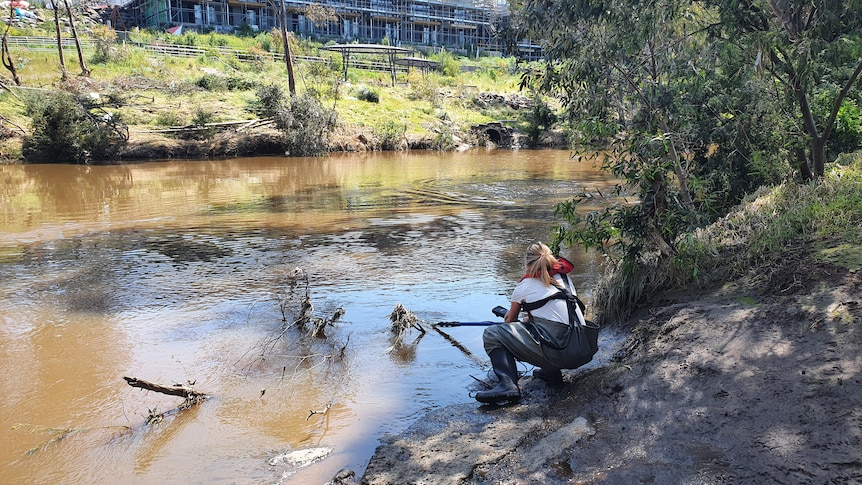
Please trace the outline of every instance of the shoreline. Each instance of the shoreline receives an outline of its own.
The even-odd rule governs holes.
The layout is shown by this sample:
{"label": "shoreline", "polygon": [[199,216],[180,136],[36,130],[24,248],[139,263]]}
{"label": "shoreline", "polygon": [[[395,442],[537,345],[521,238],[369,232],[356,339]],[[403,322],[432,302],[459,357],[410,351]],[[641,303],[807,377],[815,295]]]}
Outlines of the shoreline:
{"label": "shoreline", "polygon": [[[145,132],[133,132],[129,142],[122,148],[114,159],[92,161],[90,165],[104,165],[161,160],[188,159],[218,159],[261,156],[291,156],[284,152],[280,139],[282,135],[277,130],[263,128],[254,132],[241,133],[231,132],[220,132],[205,140],[186,140]],[[328,154],[337,153],[358,153],[380,151],[390,151],[409,152],[415,150],[434,150],[434,133],[407,134],[394,150],[385,150],[366,127],[342,127],[331,137]],[[565,134],[560,130],[551,130],[545,134],[539,145],[534,147],[529,146],[526,135],[511,127],[511,136],[506,144],[483,143],[473,134],[459,131],[453,134],[455,145],[451,151],[460,151],[482,147],[505,149],[570,149],[565,140]],[[20,152],[21,134],[6,141],[6,152]],[[2,158],[4,147],[0,146],[0,164],[28,164],[23,158]],[[18,144],[17,150],[8,148],[10,143]]]}
{"label": "shoreline", "polygon": [[399,483],[523,484],[606,483],[848,483],[862,480],[862,465],[857,456],[862,443],[862,392],[862,308],[857,299],[862,287],[862,273],[838,267],[829,268],[829,278],[789,294],[739,283],[696,294],[669,294],[624,323],[602,331],[627,334],[608,363],[598,368],[564,371],[565,385],[555,389],[527,376],[519,381],[525,397],[513,406],[494,408],[473,402],[452,405],[429,413],[400,434],[382,439],[360,481],[368,485]]}

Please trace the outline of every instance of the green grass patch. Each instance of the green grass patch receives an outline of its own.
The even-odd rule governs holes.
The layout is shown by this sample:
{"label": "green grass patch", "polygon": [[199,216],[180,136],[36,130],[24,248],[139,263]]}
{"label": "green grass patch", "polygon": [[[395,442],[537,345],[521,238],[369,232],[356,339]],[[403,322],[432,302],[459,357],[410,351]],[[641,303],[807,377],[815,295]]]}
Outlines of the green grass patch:
{"label": "green grass patch", "polygon": [[849,251],[862,245],[862,152],[842,156],[821,179],[807,183],[787,182],[776,187],[764,188],[749,196],[738,208],[716,223],[698,231],[679,243],[674,280],[679,284],[695,281],[710,284],[714,279],[738,276],[757,266],[773,264],[791,249],[813,254],[818,252],[825,260],[838,261],[837,254],[848,254],[846,263],[854,266],[857,251]]}
{"label": "green grass patch", "polygon": [[719,221],[683,236],[676,243],[676,254],[667,261],[650,254],[636,264],[626,262],[611,270],[598,285],[594,294],[596,310],[603,321],[625,318],[632,309],[658,291],[698,287],[710,287],[721,283],[752,278],[764,284],[766,290],[783,274],[798,273],[813,282],[830,272],[819,267],[827,264],[858,271],[862,268],[862,152],[843,155],[827,168],[827,172],[821,179],[806,183],[789,181],[773,187],[764,187],[745,198],[743,202]]}

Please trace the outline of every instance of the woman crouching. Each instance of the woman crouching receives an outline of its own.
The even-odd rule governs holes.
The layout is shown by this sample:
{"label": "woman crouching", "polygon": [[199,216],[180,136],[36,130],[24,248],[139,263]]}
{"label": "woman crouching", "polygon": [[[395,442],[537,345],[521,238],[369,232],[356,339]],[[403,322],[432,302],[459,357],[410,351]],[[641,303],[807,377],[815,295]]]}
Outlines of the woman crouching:
{"label": "woman crouching", "polygon": [[[566,260],[555,258],[548,246],[542,243],[534,243],[528,247],[525,256],[525,275],[513,290],[510,300],[511,306],[504,318],[504,323],[487,327],[483,335],[484,347],[490,358],[493,370],[499,380],[493,389],[478,392],[474,397],[481,403],[518,402],[520,397],[516,359],[539,367],[533,371],[533,376],[552,384],[563,383],[561,369],[571,369],[579,367],[590,361],[596,350],[595,343],[591,344],[586,336],[582,305],[575,295],[574,287],[566,274],[571,267]],[[527,311],[528,318],[523,322],[518,320],[521,311]]]}

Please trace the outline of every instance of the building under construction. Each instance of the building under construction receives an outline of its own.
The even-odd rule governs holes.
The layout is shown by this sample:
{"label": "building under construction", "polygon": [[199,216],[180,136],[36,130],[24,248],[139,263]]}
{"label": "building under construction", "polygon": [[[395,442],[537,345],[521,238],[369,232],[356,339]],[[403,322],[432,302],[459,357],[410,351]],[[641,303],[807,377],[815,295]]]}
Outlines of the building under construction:
{"label": "building under construction", "polygon": [[319,1],[283,0],[283,7],[279,0],[133,0],[122,9],[130,12],[134,24],[143,28],[165,29],[180,26],[185,30],[208,31],[231,33],[239,29],[266,30],[279,27],[280,12],[285,11],[287,29],[301,36],[340,42],[378,43],[387,42],[392,45],[443,47],[471,52],[501,50],[501,42],[494,33],[507,20],[508,10],[507,0],[441,0],[437,1],[389,0],[325,0]]}

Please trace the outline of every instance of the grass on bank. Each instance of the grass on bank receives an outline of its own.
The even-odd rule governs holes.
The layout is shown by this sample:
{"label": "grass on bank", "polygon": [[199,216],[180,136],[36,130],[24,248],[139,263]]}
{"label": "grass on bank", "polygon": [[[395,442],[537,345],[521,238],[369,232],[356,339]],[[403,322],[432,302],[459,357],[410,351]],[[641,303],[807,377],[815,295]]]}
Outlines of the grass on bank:
{"label": "grass on bank", "polygon": [[[291,44],[295,55],[326,57],[329,63],[295,62],[295,75],[298,94],[313,93],[325,106],[336,109],[340,125],[348,129],[357,128],[374,133],[391,133],[394,127],[405,134],[426,135],[448,125],[462,131],[474,124],[511,118],[521,123],[523,114],[505,107],[477,107],[471,100],[478,93],[487,91],[502,94],[518,92],[517,65],[513,59],[487,57],[478,59],[458,58],[445,51],[432,55],[448,68],[424,75],[419,70],[398,74],[397,86],[392,86],[389,73],[350,69],[346,80],[342,78],[341,55],[318,49],[322,46],[303,39]],[[203,116],[211,122],[236,121],[257,118],[253,106],[258,86],[275,84],[288,91],[286,68],[283,62],[262,56],[254,62],[241,62],[232,56],[220,55],[213,49],[196,58],[156,56],[132,45],[108,44],[109,48],[88,48],[84,53],[92,76],[82,79],[75,49],[64,50],[69,82],[85,92],[90,91],[122,99],[123,106],[115,110],[132,133],[172,126],[188,125]],[[60,73],[56,51],[36,51],[11,46],[24,89],[48,89],[60,86]],[[140,42],[164,42],[168,40],[186,45],[223,46],[241,49],[277,50],[278,44],[270,33],[241,37],[218,34],[187,34],[177,38],[137,30],[132,39]],[[0,90],[0,117],[26,129],[29,121],[23,114],[23,103],[12,94]],[[15,148],[0,148],[0,158],[15,159]],[[3,72],[4,84],[13,85]],[[470,67],[461,73],[461,65]],[[371,99],[362,93],[374,93]],[[36,31],[22,34],[39,35]]]}
{"label": "grass on bank", "polygon": [[708,288],[734,281],[746,281],[760,287],[764,293],[782,291],[787,288],[773,288],[772,284],[783,273],[802,271],[809,278],[818,278],[816,268],[841,267],[851,271],[862,271],[862,152],[841,155],[821,179],[806,183],[791,181],[772,187],[765,187],[746,197],[738,207],[720,220],[677,241],[675,256],[669,261],[649,260],[640,264],[613,268],[599,284],[594,294],[595,309],[601,322],[620,321],[626,318],[637,305],[662,290]]}

